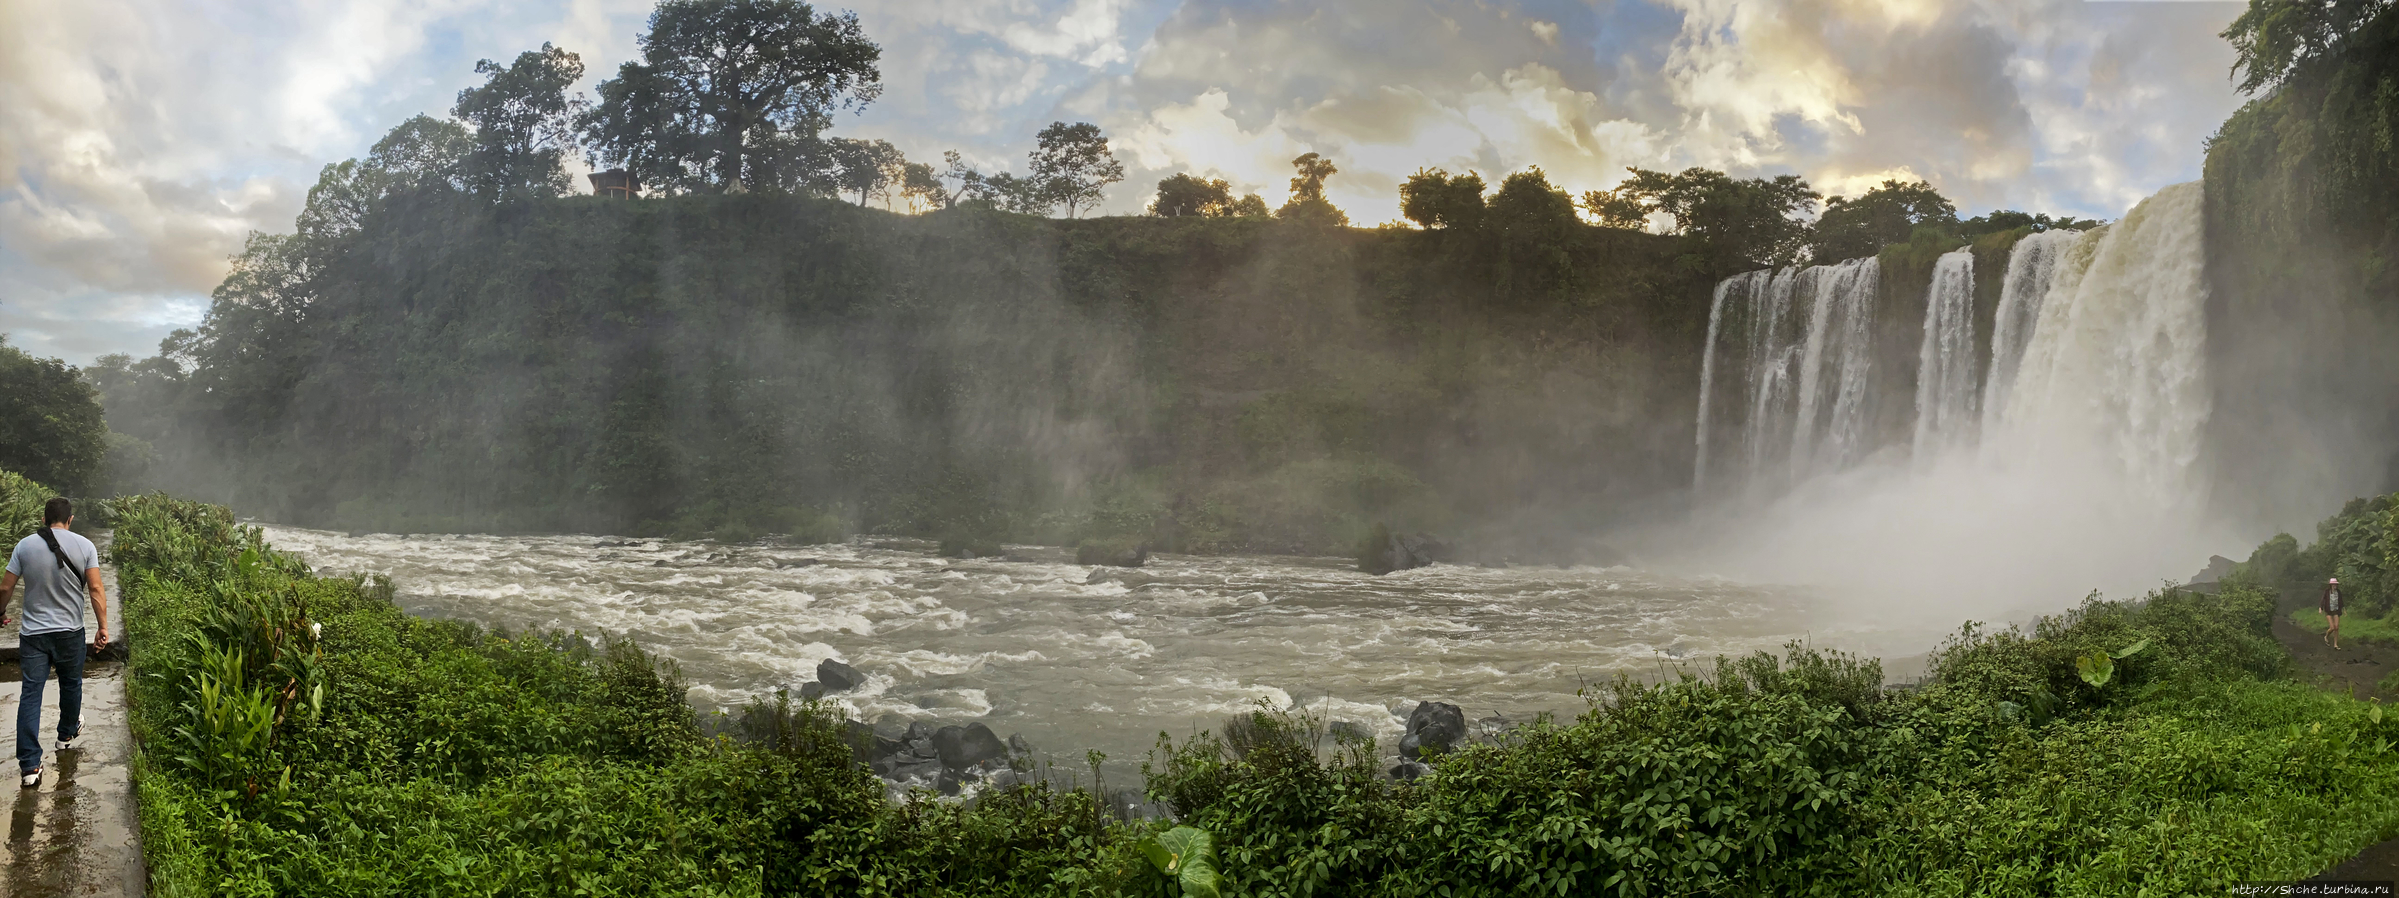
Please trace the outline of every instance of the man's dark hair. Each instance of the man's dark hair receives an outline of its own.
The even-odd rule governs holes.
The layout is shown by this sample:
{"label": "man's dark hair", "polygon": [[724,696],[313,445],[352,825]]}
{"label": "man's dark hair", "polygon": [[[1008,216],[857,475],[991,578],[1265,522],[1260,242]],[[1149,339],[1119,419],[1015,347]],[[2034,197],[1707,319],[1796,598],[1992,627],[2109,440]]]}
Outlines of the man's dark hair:
{"label": "man's dark hair", "polygon": [[62,497],[53,497],[46,502],[44,510],[44,527],[65,523],[73,516],[73,506],[69,499]]}

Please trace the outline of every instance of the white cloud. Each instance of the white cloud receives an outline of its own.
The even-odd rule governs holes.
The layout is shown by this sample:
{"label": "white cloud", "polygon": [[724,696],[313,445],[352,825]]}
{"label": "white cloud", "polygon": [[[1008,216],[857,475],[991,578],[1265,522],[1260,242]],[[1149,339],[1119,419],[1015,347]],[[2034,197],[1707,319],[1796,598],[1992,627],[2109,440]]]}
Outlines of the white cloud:
{"label": "white cloud", "polygon": [[[1280,203],[1293,155],[1321,151],[1341,167],[1330,196],[1363,224],[1397,217],[1396,184],[1421,165],[1481,171],[1489,182],[1533,164],[1572,191],[1612,186],[1626,167],[1717,166],[1745,176],[1799,172],[1827,193],[1853,193],[1888,177],[1928,178],[1971,211],[1999,206],[2112,217],[2157,187],[2198,176],[2200,142],[2238,103],[2224,76],[2230,53],[2214,35],[2239,9],[2236,3],[2086,3],[2075,0],[1002,0],[858,0],[860,22],[883,47],[884,98],[836,126],[848,134],[888,138],[919,160],[954,148],[992,168],[1020,158],[1049,120],[1096,120],[1108,129],[1131,170],[1104,210],[1139,212],[1157,179],[1182,170],[1223,179]],[[552,0],[496,6],[452,0],[197,5],[166,0],[0,1],[0,328],[81,361],[105,349],[147,352],[164,325],[192,322],[247,230],[285,231],[320,165],[356,154],[406,115],[446,110],[477,58],[507,58],[547,40],[584,55],[593,84],[634,53],[650,0]]]}

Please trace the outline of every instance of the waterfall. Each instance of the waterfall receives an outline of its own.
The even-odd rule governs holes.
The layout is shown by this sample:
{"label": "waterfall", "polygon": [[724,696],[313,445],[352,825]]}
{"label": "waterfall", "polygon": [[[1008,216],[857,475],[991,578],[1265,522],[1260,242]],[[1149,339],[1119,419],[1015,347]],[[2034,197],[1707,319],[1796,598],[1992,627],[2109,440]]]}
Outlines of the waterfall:
{"label": "waterfall", "polygon": [[1712,300],[1702,374],[1694,472],[1694,489],[1706,490],[1712,480],[1728,480],[1749,494],[1772,489],[1786,477],[1796,481],[1855,460],[1863,446],[1868,378],[1872,371],[1872,322],[1880,266],[1870,257],[1831,266],[1747,272],[1719,283]]}
{"label": "waterfall", "polygon": [[2134,208],[2123,220],[2074,244],[2043,304],[2007,409],[2006,427],[2036,452],[2091,452],[2168,507],[2194,500],[2189,473],[2198,456],[2201,431],[2211,407],[2205,372],[2205,283],[2201,184],[2196,182],[2167,187]]}
{"label": "waterfall", "polygon": [[1981,398],[1984,431],[1997,431],[2044,300],[2068,250],[2085,237],[2084,231],[2056,230],[2027,235],[2014,245],[2003,280],[2000,300],[1995,313],[1989,365]]}
{"label": "waterfall", "polygon": [[1943,449],[1963,444],[1972,437],[1977,395],[1977,347],[1973,320],[1974,298],[1973,254],[1962,248],[1938,258],[1926,297],[1926,313],[1920,350],[1915,404],[1916,418],[1912,448],[1916,459],[1928,459]]}
{"label": "waterfall", "polygon": [[[1879,261],[1871,257],[1806,270],[1813,277],[1811,321],[1801,362],[1796,428],[1790,456],[1792,475],[1795,479],[1845,466],[1859,457],[1864,441],[1864,403],[1872,359],[1874,299],[1880,286]],[[1828,359],[1831,365],[1829,379],[1825,370]]]}

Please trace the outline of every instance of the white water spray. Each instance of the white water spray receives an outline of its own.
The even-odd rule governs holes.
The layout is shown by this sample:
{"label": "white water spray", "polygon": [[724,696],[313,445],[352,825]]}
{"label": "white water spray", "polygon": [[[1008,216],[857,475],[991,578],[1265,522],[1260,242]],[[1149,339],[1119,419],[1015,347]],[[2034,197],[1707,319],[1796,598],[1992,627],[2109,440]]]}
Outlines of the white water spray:
{"label": "white water spray", "polygon": [[[1707,489],[1711,476],[1729,479],[1743,495],[1764,496],[1781,486],[1851,464],[1864,451],[1869,378],[1873,370],[1873,324],[1880,265],[1871,257],[1831,266],[1747,272],[1721,281],[1712,300],[1708,341],[1703,362],[1694,489]],[[1717,403],[1734,399],[1727,410]]]}
{"label": "white water spray", "polygon": [[1972,438],[1977,394],[1977,347],[1973,321],[1974,287],[1973,256],[1971,250],[1962,249],[1943,255],[1937,260],[1926,298],[1926,316],[1920,350],[1915,405],[1916,418],[1912,448],[1915,458],[1923,460],[1964,444]]}
{"label": "white water spray", "polygon": [[[2205,501],[2194,469],[2210,401],[2206,371],[2201,187],[2195,183],[2166,188],[2105,229],[2029,236],[2012,255],[1986,348],[1972,323],[1971,265],[1962,254],[1944,258],[1927,295],[1924,330],[1912,333],[1921,375],[1913,387],[1885,376],[1868,389],[1908,392],[1867,398],[1864,404],[1886,408],[1916,400],[1914,427],[1865,431],[1901,446],[1866,446],[1844,465],[1796,465],[1797,480],[1702,513],[1706,537],[1689,540],[1685,563],[1737,578],[1817,584],[1860,599],[1860,611],[1887,616],[1915,614],[1930,620],[2015,619],[2064,607],[2094,588],[2116,596],[2134,595],[2194,569],[2207,555],[2244,541],[2194,512]],[[1754,427],[1767,422],[1718,420],[1716,427]],[[1987,356],[1987,376],[1974,376]]]}
{"label": "white water spray", "polygon": [[[2005,412],[2012,389],[2041,310],[2064,257],[2086,234],[2080,231],[2057,230],[2031,234],[2021,239],[2012,249],[1994,319],[1989,366],[1985,380],[1982,399],[1983,429],[1996,432]],[[2081,272],[2073,272],[2077,282]]]}
{"label": "white water spray", "polygon": [[2195,507],[2199,485],[2191,475],[2210,408],[2205,366],[2205,295],[2202,190],[2198,182],[2168,187],[2133,209],[2122,221],[2090,237],[2087,268],[2055,283],[2046,300],[2011,397],[2005,423],[2011,440],[2052,457],[2065,453],[2086,455],[2139,485],[2151,500],[2167,508]]}

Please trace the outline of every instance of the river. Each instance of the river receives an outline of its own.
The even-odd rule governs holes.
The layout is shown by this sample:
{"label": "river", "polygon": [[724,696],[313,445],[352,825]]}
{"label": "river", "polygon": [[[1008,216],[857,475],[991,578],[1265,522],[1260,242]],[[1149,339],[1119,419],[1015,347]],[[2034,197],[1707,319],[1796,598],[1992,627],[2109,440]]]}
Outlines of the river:
{"label": "river", "polygon": [[1799,639],[1846,650],[1923,652],[1954,619],[1898,624],[1885,615],[1843,614],[1805,590],[1658,574],[1626,567],[1489,569],[1446,565],[1371,577],[1333,558],[1161,556],[1140,569],[1088,568],[1060,549],[1015,547],[1015,560],[947,560],[907,542],[790,547],[583,536],[363,535],[269,526],[268,539],[326,574],[375,573],[393,577],[405,611],[519,630],[535,627],[624,634],[678,663],[692,684],[690,701],[705,712],[812,681],[818,661],[836,657],[869,675],[865,687],[833,698],[857,718],[888,726],[982,720],[1001,734],[1020,733],[1060,763],[1079,767],[1086,748],[1136,763],[1164,731],[1180,739],[1264,702],[1370,727],[1386,755],[1396,747],[1407,711],[1420,699],[1456,702],[1473,718],[1579,714],[1587,705],[1577,690],[1625,674],[1651,678]]}

